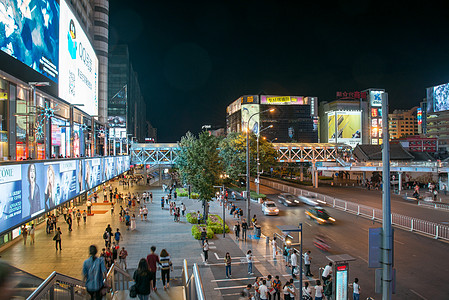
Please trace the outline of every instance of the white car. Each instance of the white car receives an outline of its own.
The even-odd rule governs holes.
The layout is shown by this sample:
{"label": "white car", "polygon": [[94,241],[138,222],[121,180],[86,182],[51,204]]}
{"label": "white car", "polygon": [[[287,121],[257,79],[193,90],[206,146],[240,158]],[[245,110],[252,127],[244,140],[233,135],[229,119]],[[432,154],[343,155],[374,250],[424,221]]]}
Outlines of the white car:
{"label": "white car", "polygon": [[319,200],[314,196],[299,196],[298,198],[304,203],[311,206],[317,206],[319,204],[317,200]]}
{"label": "white car", "polygon": [[262,205],[262,211],[264,214],[265,215],[277,215],[279,214],[279,210],[276,205],[273,201],[265,201]]}

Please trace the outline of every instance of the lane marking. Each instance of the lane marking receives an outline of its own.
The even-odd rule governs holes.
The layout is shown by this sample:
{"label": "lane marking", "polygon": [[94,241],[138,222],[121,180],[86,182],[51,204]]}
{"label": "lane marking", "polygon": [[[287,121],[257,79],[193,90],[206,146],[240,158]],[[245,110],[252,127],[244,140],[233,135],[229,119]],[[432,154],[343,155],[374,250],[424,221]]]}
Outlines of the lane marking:
{"label": "lane marking", "polygon": [[410,291],[419,297],[424,300],[427,300],[427,298],[426,298],[415,291],[411,289],[410,290]]}
{"label": "lane marking", "polygon": [[401,242],[397,240],[394,240],[394,242],[404,245],[406,243]]}
{"label": "lane marking", "polygon": [[213,288],[216,290],[222,290],[231,289],[235,289],[239,288],[239,289],[247,287],[245,286],[247,285],[243,285],[239,286],[225,287],[223,287]]}
{"label": "lane marking", "polygon": [[217,253],[214,252],[214,254],[218,261],[220,259]]}
{"label": "lane marking", "polygon": [[[225,265],[224,261],[223,263],[209,263],[206,265],[211,266],[223,266]],[[247,264],[247,262],[231,262],[231,266],[232,265]],[[254,263],[252,264],[256,263],[260,263],[260,261],[256,260],[252,262]]]}
{"label": "lane marking", "polygon": [[209,246],[209,249],[216,249],[218,247],[214,246]]}
{"label": "lane marking", "polygon": [[308,222],[306,221],[305,223],[311,227],[313,226]]}
{"label": "lane marking", "polygon": [[248,280],[253,280],[257,277],[245,277],[241,278],[235,278],[225,279],[211,280],[211,282],[224,282],[231,281]]}

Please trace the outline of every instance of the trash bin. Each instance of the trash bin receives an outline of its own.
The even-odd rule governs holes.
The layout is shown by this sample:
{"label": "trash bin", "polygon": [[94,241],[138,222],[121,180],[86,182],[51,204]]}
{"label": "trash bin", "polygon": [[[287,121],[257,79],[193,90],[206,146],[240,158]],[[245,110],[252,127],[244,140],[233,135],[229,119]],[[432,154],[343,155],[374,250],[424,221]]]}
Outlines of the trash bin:
{"label": "trash bin", "polygon": [[261,236],[261,226],[257,225],[255,225],[254,228],[256,238],[260,238]]}

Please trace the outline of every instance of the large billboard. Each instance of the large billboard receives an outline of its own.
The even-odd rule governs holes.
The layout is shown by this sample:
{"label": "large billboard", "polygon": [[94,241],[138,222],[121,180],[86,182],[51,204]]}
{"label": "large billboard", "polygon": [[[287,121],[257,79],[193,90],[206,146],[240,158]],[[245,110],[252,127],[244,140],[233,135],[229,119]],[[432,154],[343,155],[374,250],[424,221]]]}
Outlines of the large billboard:
{"label": "large billboard", "polygon": [[445,83],[447,84],[444,84],[428,88],[427,89],[427,102],[431,104],[427,106],[429,110],[429,107],[431,112],[433,107],[433,112],[437,112],[449,110],[449,83]]}
{"label": "large billboard", "polygon": [[[354,147],[358,144],[362,143],[361,131],[362,133],[361,124],[361,111],[334,111],[332,112],[328,112],[328,141],[333,142],[344,143]],[[338,120],[336,125],[335,120]]]}
{"label": "large billboard", "polygon": [[293,104],[300,105],[308,104],[310,103],[305,103],[304,98],[303,96],[279,96],[261,95],[260,98],[260,104],[282,105],[295,105]]}
{"label": "large billboard", "polygon": [[252,131],[256,134],[258,134],[259,130],[260,122],[260,106],[257,104],[243,104],[242,106],[241,104],[242,110],[242,125],[244,130],[246,130],[249,121],[249,127],[250,131]]}
{"label": "large billboard", "polygon": [[0,198],[0,234],[43,213],[53,209],[59,205],[74,198],[85,191],[94,187],[128,170],[130,163],[130,156],[69,160],[53,160],[40,162],[9,165],[0,166],[0,190],[3,194]]}
{"label": "large billboard", "polygon": [[0,49],[4,52],[25,64],[29,67],[42,74],[56,83],[58,82],[59,50],[59,5],[57,0],[31,0],[27,1],[5,0],[0,0]]}
{"label": "large billboard", "polygon": [[60,40],[59,59],[61,63],[59,69],[59,97],[71,103],[83,104],[82,110],[91,115],[98,115],[98,61],[95,52],[82,28],[72,12],[64,0],[62,0],[60,7],[60,23],[59,38]]}

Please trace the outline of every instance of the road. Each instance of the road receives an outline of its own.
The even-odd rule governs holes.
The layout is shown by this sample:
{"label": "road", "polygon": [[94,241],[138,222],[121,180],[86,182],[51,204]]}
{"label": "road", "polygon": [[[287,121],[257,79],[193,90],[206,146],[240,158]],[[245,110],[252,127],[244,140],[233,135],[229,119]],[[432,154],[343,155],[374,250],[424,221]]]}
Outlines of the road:
{"label": "road", "polygon": [[[379,299],[380,295],[374,295],[374,270],[368,268],[368,229],[374,227],[381,227],[381,224],[341,211],[330,208],[325,209],[338,221],[333,226],[321,226],[305,218],[306,207],[302,206],[294,207],[286,207],[279,205],[281,212],[279,216],[262,216],[260,205],[252,202],[251,214],[257,214],[260,223],[264,234],[271,236],[276,232],[280,233],[278,225],[296,225],[301,221],[303,225],[304,249],[311,249],[313,258],[312,267],[312,273],[317,274],[318,268],[328,263],[325,255],[346,253],[357,259],[350,264],[350,280],[358,276],[363,290],[362,295],[363,300],[369,296]],[[449,272],[449,265],[445,260],[449,251],[449,244],[423,236],[398,229],[395,232],[394,254],[395,258],[394,262],[396,271],[396,293],[392,299],[449,299],[449,292],[447,288],[449,280],[445,275]],[[313,237],[318,234],[322,234],[326,236],[331,247],[330,253],[324,253],[313,246]],[[268,195],[268,198],[276,201],[279,191],[263,186],[261,192]],[[343,195],[343,189],[335,189],[334,195],[349,200],[356,200],[359,196],[349,195]],[[372,195],[364,197],[364,201],[372,203]],[[237,205],[244,208],[245,202],[237,200]],[[426,213],[427,210],[418,208]]]}

